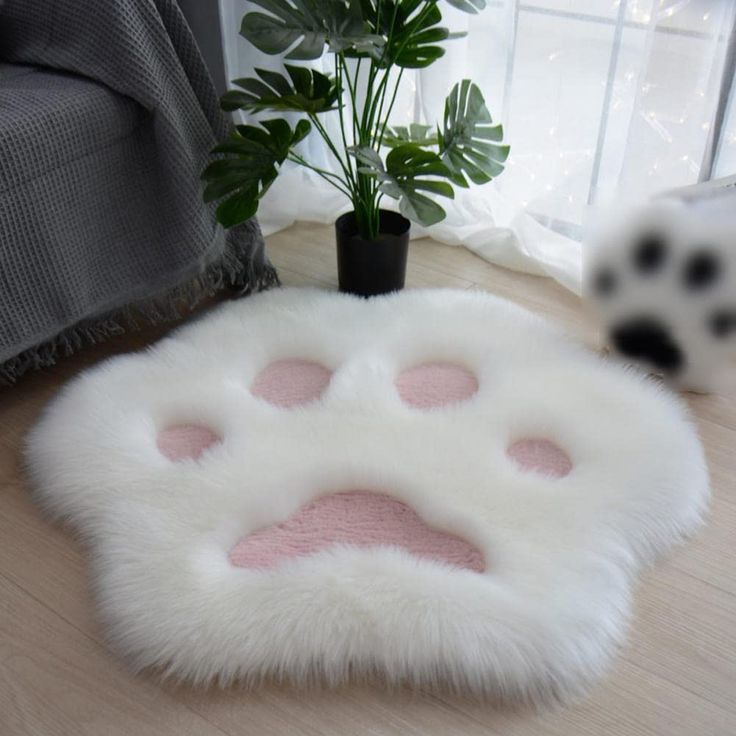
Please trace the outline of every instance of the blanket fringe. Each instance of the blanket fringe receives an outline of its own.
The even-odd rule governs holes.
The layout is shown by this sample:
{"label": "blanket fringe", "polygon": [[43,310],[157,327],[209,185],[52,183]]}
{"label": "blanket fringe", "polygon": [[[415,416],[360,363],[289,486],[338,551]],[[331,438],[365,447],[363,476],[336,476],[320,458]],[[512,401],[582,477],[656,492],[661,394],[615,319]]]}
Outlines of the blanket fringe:
{"label": "blanket fringe", "polygon": [[234,289],[241,296],[281,285],[276,270],[267,261],[261,269],[256,269],[251,260],[227,248],[219,260],[207,267],[202,274],[161,294],[90,320],[85,320],[66,329],[50,340],[27,350],[0,364],[0,385],[13,385],[25,372],[55,365],[59,357],[66,357],[85,347],[93,345],[129,331],[135,331],[146,325],[155,325],[176,321],[197,307],[200,302],[226,288]]}

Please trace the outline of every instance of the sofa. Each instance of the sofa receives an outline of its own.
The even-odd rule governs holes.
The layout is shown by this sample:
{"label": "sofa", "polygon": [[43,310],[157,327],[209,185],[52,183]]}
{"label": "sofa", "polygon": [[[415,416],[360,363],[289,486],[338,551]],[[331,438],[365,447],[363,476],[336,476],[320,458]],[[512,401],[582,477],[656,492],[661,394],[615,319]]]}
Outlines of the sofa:
{"label": "sofa", "polygon": [[192,33],[176,1],[167,0],[0,0],[0,381],[13,382],[27,370],[49,365],[65,354],[141,323],[173,319],[206,295],[228,285],[246,293],[278,283],[267,257],[256,220],[226,232],[216,223],[212,207],[202,202],[200,174],[216,141],[225,135],[229,122],[220,111],[216,91]]}

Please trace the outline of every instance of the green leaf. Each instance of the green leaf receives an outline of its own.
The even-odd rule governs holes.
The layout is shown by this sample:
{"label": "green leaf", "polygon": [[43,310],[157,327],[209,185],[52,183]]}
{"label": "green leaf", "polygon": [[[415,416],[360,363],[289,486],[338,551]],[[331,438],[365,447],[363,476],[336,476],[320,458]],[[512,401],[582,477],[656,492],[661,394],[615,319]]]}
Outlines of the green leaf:
{"label": "green leaf", "polygon": [[286,59],[311,60],[321,57],[326,43],[332,52],[352,50],[378,57],[384,40],[380,37],[367,32],[362,12],[360,0],[252,0],[269,14],[254,12],[244,15],[240,33],[262,52],[273,55],[289,50]]}
{"label": "green leaf", "polygon": [[486,4],[485,0],[447,0],[452,6],[464,12],[474,14],[485,8]]}
{"label": "green leaf", "polygon": [[382,140],[383,145],[393,148],[406,143],[412,143],[416,145],[424,147],[429,146],[434,146],[438,144],[438,137],[435,133],[429,134],[431,126],[413,123],[409,126],[403,126],[387,127]]}
{"label": "green leaf", "polygon": [[226,154],[228,158],[220,158],[210,163],[203,172],[201,177],[206,183],[203,198],[207,202],[227,197],[216,209],[217,219],[226,229],[245,221],[255,214],[260,200],[278,175],[278,168],[287,157],[291,148],[308,134],[311,128],[309,121],[300,119],[293,131],[287,121],[279,119],[262,120],[259,127],[239,124],[226,140],[213,148],[212,154]]}
{"label": "green leaf", "polygon": [[[395,65],[406,68],[423,68],[429,65],[445,54],[445,50],[440,46],[436,46],[437,42],[447,40],[450,34],[448,29],[437,24],[443,19],[438,5],[434,4],[425,12],[424,5],[420,6],[414,17],[401,20],[395,28],[387,55]],[[401,1],[398,8],[401,10]]]}
{"label": "green leaf", "polygon": [[[275,71],[255,68],[255,70],[259,77],[268,85],[280,96],[288,96],[294,93],[294,89],[283,75]],[[287,71],[290,65],[284,65]],[[234,80],[234,84],[238,84],[238,80]]]}
{"label": "green leaf", "polygon": [[268,131],[276,145],[277,150],[286,152],[284,157],[288,154],[288,150],[292,140],[293,134],[290,126],[288,122],[282,119],[273,119],[261,121],[261,125]]}
{"label": "green leaf", "polygon": [[403,144],[391,150],[386,158],[385,166],[378,153],[369,147],[351,148],[351,152],[360,162],[359,172],[379,180],[379,191],[398,200],[401,213],[411,220],[425,226],[431,225],[443,220],[446,214],[443,208],[422,192],[454,198],[454,191],[448,182],[427,177],[449,178],[451,172],[436,154],[413,144]]}
{"label": "green leaf", "polygon": [[[363,14],[374,28],[378,22],[378,32],[387,39],[382,55],[376,60],[380,66],[385,67],[393,64],[405,68],[424,68],[440,58],[446,51],[436,43],[460,36],[450,33],[448,29],[438,25],[442,18],[441,12],[435,0],[428,2],[424,0],[362,0]],[[351,53],[347,55],[355,56],[360,54]]]}
{"label": "green leaf", "polygon": [[254,69],[259,78],[246,78],[236,79],[232,82],[244,91],[232,90],[225,93],[221,99],[221,107],[228,111],[240,109],[256,112],[267,110],[278,111],[296,111],[311,114],[326,112],[335,109],[342,92],[337,86],[335,80],[315,70],[289,65],[285,65],[289,78],[277,72],[260,69]]}
{"label": "green leaf", "polygon": [[308,135],[311,130],[311,123],[307,120],[302,119],[297,122],[292,140],[292,146],[295,145],[302,140]]}
{"label": "green leaf", "polygon": [[246,193],[241,192],[228,198],[219,205],[216,211],[216,218],[226,229],[241,223],[249,219],[255,215],[258,205],[258,200],[257,193],[250,192]]}
{"label": "green leaf", "polygon": [[467,187],[466,175],[473,182],[478,184],[486,183],[501,173],[509,153],[509,146],[500,144],[503,136],[502,125],[494,125],[479,88],[466,78],[454,86],[445,103],[443,130],[439,135],[440,154],[443,161],[452,173],[452,181],[460,186]]}
{"label": "green leaf", "polygon": [[382,171],[384,171],[384,165],[379,153],[370,147],[366,146],[353,146],[348,149],[348,153],[353,156],[361,163],[365,164],[367,167]]}

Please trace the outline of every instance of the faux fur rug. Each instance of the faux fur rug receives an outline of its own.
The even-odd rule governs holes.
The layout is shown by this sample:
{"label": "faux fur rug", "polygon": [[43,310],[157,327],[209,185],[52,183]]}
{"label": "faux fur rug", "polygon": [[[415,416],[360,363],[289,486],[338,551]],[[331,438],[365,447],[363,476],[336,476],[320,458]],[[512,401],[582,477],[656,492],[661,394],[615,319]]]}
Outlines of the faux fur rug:
{"label": "faux fur rug", "polygon": [[265,677],[336,684],[353,675],[536,702],[580,694],[602,674],[625,635],[636,571],[697,526],[708,499],[708,479],[701,446],[680,401],[641,376],[602,361],[522,309],[484,293],[460,291],[413,291],[367,300],[313,290],[279,290],[226,305],[142,353],[115,358],[79,377],[57,397],[29,438],[28,459],[38,501],[56,517],[68,519],[88,540],[99,608],[112,645],[137,668],[153,666],[190,681],[255,682]]}

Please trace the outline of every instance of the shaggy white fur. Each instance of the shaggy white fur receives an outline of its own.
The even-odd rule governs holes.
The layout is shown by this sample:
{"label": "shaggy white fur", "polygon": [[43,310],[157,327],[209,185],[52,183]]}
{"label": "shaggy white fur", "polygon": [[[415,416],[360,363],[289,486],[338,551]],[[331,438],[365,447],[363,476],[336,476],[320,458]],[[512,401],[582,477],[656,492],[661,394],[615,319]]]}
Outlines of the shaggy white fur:
{"label": "shaggy white fur", "polygon": [[[698,526],[708,498],[708,479],[701,446],[679,400],[638,374],[607,363],[568,340],[559,331],[512,304],[483,293],[450,290],[410,291],[369,300],[313,290],[277,290],[223,306],[144,352],[115,358],[79,377],[54,400],[29,438],[28,460],[37,499],[52,515],[70,520],[89,541],[99,606],[113,646],[137,668],[153,666],[195,682],[286,678],[299,682],[316,678],[334,685],[351,676],[377,675],[391,683],[436,685],[498,697],[540,701],[580,694],[602,673],[624,636],[630,609],[630,591],[638,568]],[[245,533],[282,521],[317,495],[355,489],[388,493],[410,505],[430,525],[465,538],[483,551],[488,567],[483,574],[419,559],[395,548],[331,548],[266,571],[233,567],[227,553]],[[476,374],[480,389],[463,403],[423,411],[403,404],[393,381],[402,370],[434,360],[460,364]],[[298,408],[279,408],[251,395],[248,388],[267,363],[287,358],[309,358],[335,371],[323,398]],[[568,453],[574,469],[562,479],[520,472],[505,452],[518,437],[549,437]],[[206,424],[224,439],[198,459],[172,463],[156,449],[157,432],[176,423]]]}

